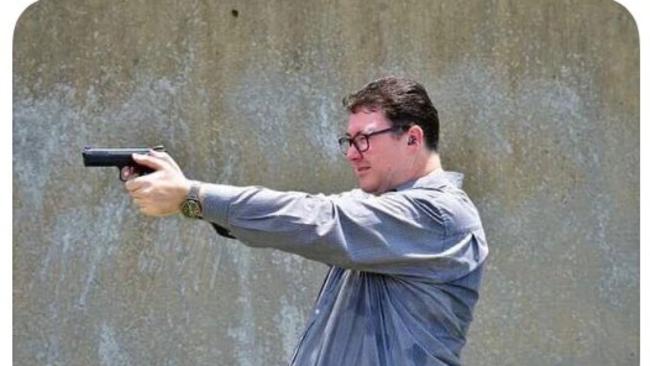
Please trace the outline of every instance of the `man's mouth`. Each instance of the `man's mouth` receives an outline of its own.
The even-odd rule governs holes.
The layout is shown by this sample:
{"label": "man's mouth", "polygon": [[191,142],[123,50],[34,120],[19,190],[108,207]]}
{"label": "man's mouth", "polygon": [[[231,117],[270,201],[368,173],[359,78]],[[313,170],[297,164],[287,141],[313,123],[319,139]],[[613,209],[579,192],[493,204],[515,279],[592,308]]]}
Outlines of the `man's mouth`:
{"label": "man's mouth", "polygon": [[370,169],[370,167],[358,167],[355,169],[357,174],[363,173],[364,172]]}

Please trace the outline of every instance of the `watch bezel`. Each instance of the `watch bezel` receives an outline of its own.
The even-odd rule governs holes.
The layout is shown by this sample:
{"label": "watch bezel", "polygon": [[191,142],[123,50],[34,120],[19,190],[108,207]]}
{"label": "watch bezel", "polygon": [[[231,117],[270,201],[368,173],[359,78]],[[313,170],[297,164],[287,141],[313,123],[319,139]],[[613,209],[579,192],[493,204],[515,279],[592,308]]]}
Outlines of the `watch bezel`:
{"label": "watch bezel", "polygon": [[202,214],[202,208],[201,204],[198,200],[192,199],[186,199],[183,203],[181,208],[181,212],[187,217],[192,218],[200,218]]}

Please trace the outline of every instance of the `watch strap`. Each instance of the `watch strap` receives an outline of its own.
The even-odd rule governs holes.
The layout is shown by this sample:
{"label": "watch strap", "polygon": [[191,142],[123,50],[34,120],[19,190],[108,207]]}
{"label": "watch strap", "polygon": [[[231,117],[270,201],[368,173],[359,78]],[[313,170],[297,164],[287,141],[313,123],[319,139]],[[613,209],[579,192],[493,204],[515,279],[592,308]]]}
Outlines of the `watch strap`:
{"label": "watch strap", "polygon": [[200,203],[199,193],[200,189],[200,182],[196,181],[192,181],[191,184],[190,189],[186,197],[186,199],[194,200],[199,202]]}

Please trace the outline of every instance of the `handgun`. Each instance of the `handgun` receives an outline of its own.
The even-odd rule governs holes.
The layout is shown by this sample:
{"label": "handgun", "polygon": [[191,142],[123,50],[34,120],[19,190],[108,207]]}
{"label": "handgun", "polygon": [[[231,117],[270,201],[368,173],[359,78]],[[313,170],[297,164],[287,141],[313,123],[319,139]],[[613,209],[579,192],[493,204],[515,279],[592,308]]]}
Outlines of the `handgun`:
{"label": "handgun", "polygon": [[[95,167],[116,166],[120,172],[119,177],[121,181],[126,182],[122,169],[127,166],[134,168],[134,173],[141,175],[152,173],[154,170],[136,163],[132,158],[132,154],[136,153],[141,154],[148,154],[150,150],[164,152],[166,151],[163,145],[159,145],[153,148],[142,147],[130,148],[98,148],[88,146],[84,147],[82,154],[84,165],[88,167]],[[235,239],[235,236],[227,229],[215,223],[210,223],[218,234],[225,237]]]}
{"label": "handgun", "polygon": [[135,173],[141,175],[152,173],[154,171],[148,167],[138,164],[132,159],[132,154],[148,154],[150,150],[165,152],[166,150],[162,144],[152,148],[145,147],[127,148],[100,148],[88,146],[84,147],[82,154],[84,166],[89,167],[98,167],[115,166],[120,170],[119,177],[122,182],[127,181],[123,175],[123,168],[128,166],[133,168]]}

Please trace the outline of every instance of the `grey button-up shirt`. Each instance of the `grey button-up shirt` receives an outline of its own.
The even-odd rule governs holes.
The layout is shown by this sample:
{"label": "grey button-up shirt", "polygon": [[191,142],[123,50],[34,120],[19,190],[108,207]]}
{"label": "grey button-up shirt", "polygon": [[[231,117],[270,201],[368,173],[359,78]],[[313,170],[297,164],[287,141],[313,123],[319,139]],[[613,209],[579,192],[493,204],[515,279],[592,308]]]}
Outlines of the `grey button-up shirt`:
{"label": "grey button-up shirt", "polygon": [[204,219],[222,226],[247,245],[254,247],[271,247],[331,265],[307,326],[290,363],[297,366],[459,365],[461,351],[477,300],[483,265],[489,251],[478,212],[461,188],[463,174],[437,171],[378,196],[356,190],[336,195],[314,195],[296,192],[281,192],[259,187],[239,187],[211,184],[203,187]]}

